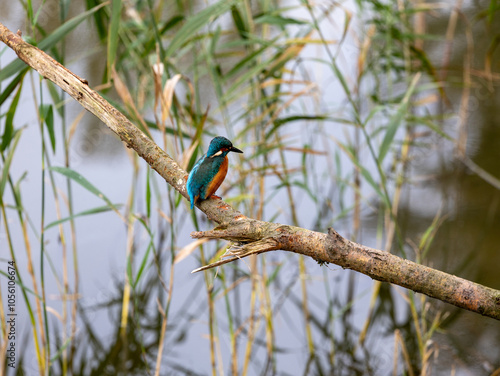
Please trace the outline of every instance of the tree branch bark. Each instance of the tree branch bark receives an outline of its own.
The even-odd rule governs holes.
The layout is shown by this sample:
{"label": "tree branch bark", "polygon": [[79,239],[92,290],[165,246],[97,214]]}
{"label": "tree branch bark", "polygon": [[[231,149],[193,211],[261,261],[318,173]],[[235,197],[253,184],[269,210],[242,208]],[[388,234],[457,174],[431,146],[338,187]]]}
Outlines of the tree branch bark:
{"label": "tree branch bark", "polygon": [[[347,240],[332,229],[326,234],[292,226],[270,223],[248,218],[221,200],[205,200],[196,205],[207,217],[221,225],[213,230],[204,232],[193,232],[191,237],[198,238],[224,239],[234,242],[229,251],[228,258],[197,269],[192,272],[204,270],[251,255],[276,250],[289,251],[311,257],[321,263],[333,263],[345,268],[357,271],[379,281],[392,283],[474,312],[500,320],[500,291],[446,273],[399,257],[387,252],[367,247]],[[13,33],[0,23],[0,40],[13,49],[21,60],[60,87],[108,126],[128,147],[133,149],[174,188],[188,200],[185,184],[188,175],[176,162],[124,116],[97,93],[89,87],[87,81],[77,76],[39,49],[23,41],[19,35]]]}

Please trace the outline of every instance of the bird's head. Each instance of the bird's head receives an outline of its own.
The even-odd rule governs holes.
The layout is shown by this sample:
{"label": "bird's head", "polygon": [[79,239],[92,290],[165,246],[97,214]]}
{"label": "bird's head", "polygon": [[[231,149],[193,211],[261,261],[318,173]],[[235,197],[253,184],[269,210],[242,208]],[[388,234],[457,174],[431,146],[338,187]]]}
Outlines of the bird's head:
{"label": "bird's head", "polygon": [[243,153],[244,152],[236,148],[232,145],[231,141],[224,137],[218,136],[213,139],[210,143],[207,154],[207,157],[212,158],[216,157],[221,156],[225,157],[229,152]]}

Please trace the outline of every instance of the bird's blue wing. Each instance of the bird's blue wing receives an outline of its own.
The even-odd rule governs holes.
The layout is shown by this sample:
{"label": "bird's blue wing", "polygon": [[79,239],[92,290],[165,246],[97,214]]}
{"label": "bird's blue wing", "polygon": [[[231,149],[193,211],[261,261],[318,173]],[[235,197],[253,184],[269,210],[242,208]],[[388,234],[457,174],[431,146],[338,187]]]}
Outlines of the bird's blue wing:
{"label": "bird's blue wing", "polygon": [[190,198],[191,205],[191,209],[193,209],[195,201],[195,198],[200,195],[201,186],[200,188],[199,180],[196,178],[198,169],[201,164],[206,157],[206,155],[203,155],[197,162],[191,171],[190,171],[186,185],[186,187],[188,194]]}
{"label": "bird's blue wing", "polygon": [[189,175],[187,183],[187,190],[190,197],[192,209],[194,206],[195,198],[206,199],[207,193],[207,188],[216,175],[224,159],[219,157],[213,158],[207,158],[205,154],[195,165]]}

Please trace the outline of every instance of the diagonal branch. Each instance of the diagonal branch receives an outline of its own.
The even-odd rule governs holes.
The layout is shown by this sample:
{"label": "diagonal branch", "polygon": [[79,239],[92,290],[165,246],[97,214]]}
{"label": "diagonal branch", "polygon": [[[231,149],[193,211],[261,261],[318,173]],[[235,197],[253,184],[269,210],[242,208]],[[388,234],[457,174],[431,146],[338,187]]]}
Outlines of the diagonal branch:
{"label": "diagonal branch", "polygon": [[[380,250],[370,248],[347,240],[332,229],[326,234],[292,226],[270,223],[248,218],[220,200],[205,200],[196,205],[211,219],[221,225],[213,230],[205,232],[193,232],[192,237],[199,238],[225,239],[236,243],[230,249],[230,258],[200,268],[194,271],[204,270],[251,255],[280,249],[311,257],[322,263],[333,263],[345,268],[354,270],[380,281],[393,283],[465,309],[500,320],[500,291],[421,265]],[[187,199],[188,197],[185,186],[187,174],[175,161],[96,92],[89,87],[87,81],[80,78],[39,49],[23,41],[19,35],[13,33],[0,23],[0,40],[14,50],[20,59],[60,87],[87,109],[105,123],[129,147],[133,149],[174,188]]]}
{"label": "diagonal branch", "polygon": [[242,223],[230,225],[225,229],[216,228],[212,231],[200,232],[192,232],[191,237],[199,238],[223,239],[233,241],[241,241],[234,248],[230,248],[228,253],[231,258],[219,261],[194,270],[193,272],[204,270],[251,255],[279,249],[293,252],[312,257],[320,263],[333,263],[347,269],[351,269],[369,276],[376,280],[392,283],[474,312],[500,320],[500,291],[467,280],[399,257],[390,253],[361,245],[344,238],[332,229],[326,234],[296,227],[270,223],[254,220],[247,220]]}

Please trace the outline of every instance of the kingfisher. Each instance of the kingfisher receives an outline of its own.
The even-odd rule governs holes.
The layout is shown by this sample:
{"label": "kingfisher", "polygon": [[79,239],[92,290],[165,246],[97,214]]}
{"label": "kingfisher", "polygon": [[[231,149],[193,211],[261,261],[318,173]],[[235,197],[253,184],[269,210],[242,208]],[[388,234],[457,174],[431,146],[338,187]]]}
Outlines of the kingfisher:
{"label": "kingfisher", "polygon": [[228,170],[228,159],[227,155],[229,152],[244,153],[232,145],[231,141],[224,137],[218,136],[211,140],[207,153],[200,158],[189,174],[186,186],[190,198],[191,206],[191,211],[194,207],[194,205],[199,199],[204,200],[210,197],[215,198],[221,198],[214,194],[225,178]]}

